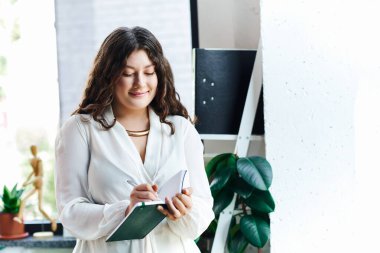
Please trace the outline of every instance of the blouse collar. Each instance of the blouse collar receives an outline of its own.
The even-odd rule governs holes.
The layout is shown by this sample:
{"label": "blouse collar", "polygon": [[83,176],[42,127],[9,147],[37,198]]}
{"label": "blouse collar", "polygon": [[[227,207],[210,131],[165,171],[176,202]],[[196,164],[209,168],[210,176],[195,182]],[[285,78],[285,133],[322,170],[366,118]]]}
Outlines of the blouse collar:
{"label": "blouse collar", "polygon": [[[148,108],[149,112],[149,118],[151,126],[150,126],[152,129],[152,125],[153,123],[153,127],[157,127],[160,125],[160,121],[159,117],[155,112],[152,107],[149,106]],[[105,110],[104,117],[107,122],[107,123],[112,124],[115,120],[116,119],[113,112],[112,106],[107,106],[109,107]]]}
{"label": "blouse collar", "polygon": [[[143,166],[142,172],[147,181],[152,184],[156,181],[159,170],[160,158],[162,146],[163,130],[161,122],[159,117],[154,111],[152,107],[148,107],[149,112],[150,130],[147,141],[145,157],[145,160],[142,164],[142,161],[137,150],[130,139],[126,143],[130,152],[130,156],[135,162],[138,167]],[[107,122],[111,124],[115,121],[115,117],[111,105],[105,112],[104,117]],[[122,131],[124,135],[127,132]],[[114,126],[118,129],[119,130],[118,126]]]}

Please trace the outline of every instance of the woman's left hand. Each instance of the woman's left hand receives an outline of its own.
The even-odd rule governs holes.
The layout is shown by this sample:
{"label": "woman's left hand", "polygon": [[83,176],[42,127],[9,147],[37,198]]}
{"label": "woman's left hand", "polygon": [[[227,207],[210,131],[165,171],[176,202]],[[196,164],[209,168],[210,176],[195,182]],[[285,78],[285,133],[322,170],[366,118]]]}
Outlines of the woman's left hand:
{"label": "woman's left hand", "polygon": [[192,192],[192,188],[190,187],[182,190],[182,193],[178,193],[176,196],[171,199],[170,199],[166,197],[165,200],[168,209],[165,209],[161,206],[158,207],[158,210],[165,215],[169,219],[174,221],[179,219],[186,215],[190,210],[192,206],[192,197],[191,199]]}

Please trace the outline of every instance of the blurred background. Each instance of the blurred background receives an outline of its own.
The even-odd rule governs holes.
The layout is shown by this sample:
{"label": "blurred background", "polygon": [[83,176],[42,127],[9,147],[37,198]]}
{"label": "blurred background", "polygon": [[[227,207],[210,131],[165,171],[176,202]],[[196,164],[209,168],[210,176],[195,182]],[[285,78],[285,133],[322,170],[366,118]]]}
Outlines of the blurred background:
{"label": "blurred background", "polygon": [[[28,161],[32,156],[30,149],[31,145],[38,145],[38,156],[43,160],[44,174],[44,200],[47,212],[56,214],[54,191],[54,141],[59,120],[59,105],[57,60],[54,1],[34,1],[0,0],[0,155],[1,159],[0,172],[0,186],[6,185],[11,189],[17,182],[19,186],[33,170]],[[37,193],[27,204],[26,219],[34,219],[40,217],[37,207]]]}

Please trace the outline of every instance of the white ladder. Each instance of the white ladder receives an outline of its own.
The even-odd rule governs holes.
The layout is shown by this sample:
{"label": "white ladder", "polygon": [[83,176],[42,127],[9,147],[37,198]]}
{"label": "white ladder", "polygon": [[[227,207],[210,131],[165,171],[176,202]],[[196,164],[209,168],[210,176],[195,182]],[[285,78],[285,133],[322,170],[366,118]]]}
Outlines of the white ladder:
{"label": "white ladder", "polygon": [[[236,144],[234,153],[236,153],[239,157],[243,157],[247,156],[250,142],[253,138],[251,136],[260,93],[262,86],[262,50],[261,41],[260,39],[257,51],[251,78],[250,81],[247,95],[240,125],[238,134],[236,138]],[[218,253],[225,252],[226,247],[226,242],[229,229],[234,210],[236,199],[236,193],[231,202],[220,214],[211,253]],[[213,136],[201,135],[202,139],[218,139],[217,137]],[[220,139],[224,138],[222,135]]]}

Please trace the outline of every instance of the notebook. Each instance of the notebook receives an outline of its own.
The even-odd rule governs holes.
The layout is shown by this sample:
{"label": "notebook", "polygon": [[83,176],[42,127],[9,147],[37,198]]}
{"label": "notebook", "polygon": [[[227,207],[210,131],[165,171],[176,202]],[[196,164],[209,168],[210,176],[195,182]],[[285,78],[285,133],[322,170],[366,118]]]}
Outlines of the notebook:
{"label": "notebook", "polygon": [[177,193],[181,193],[183,188],[189,187],[189,183],[186,176],[187,174],[187,170],[181,170],[173,176],[160,187],[159,188],[158,195],[160,200],[147,202],[140,202],[135,205],[130,212],[111,233],[106,239],[106,242],[137,239],[142,239],[158,225],[165,217],[162,213],[157,210],[158,204],[166,208],[165,200],[165,196],[170,198],[174,197]]}

